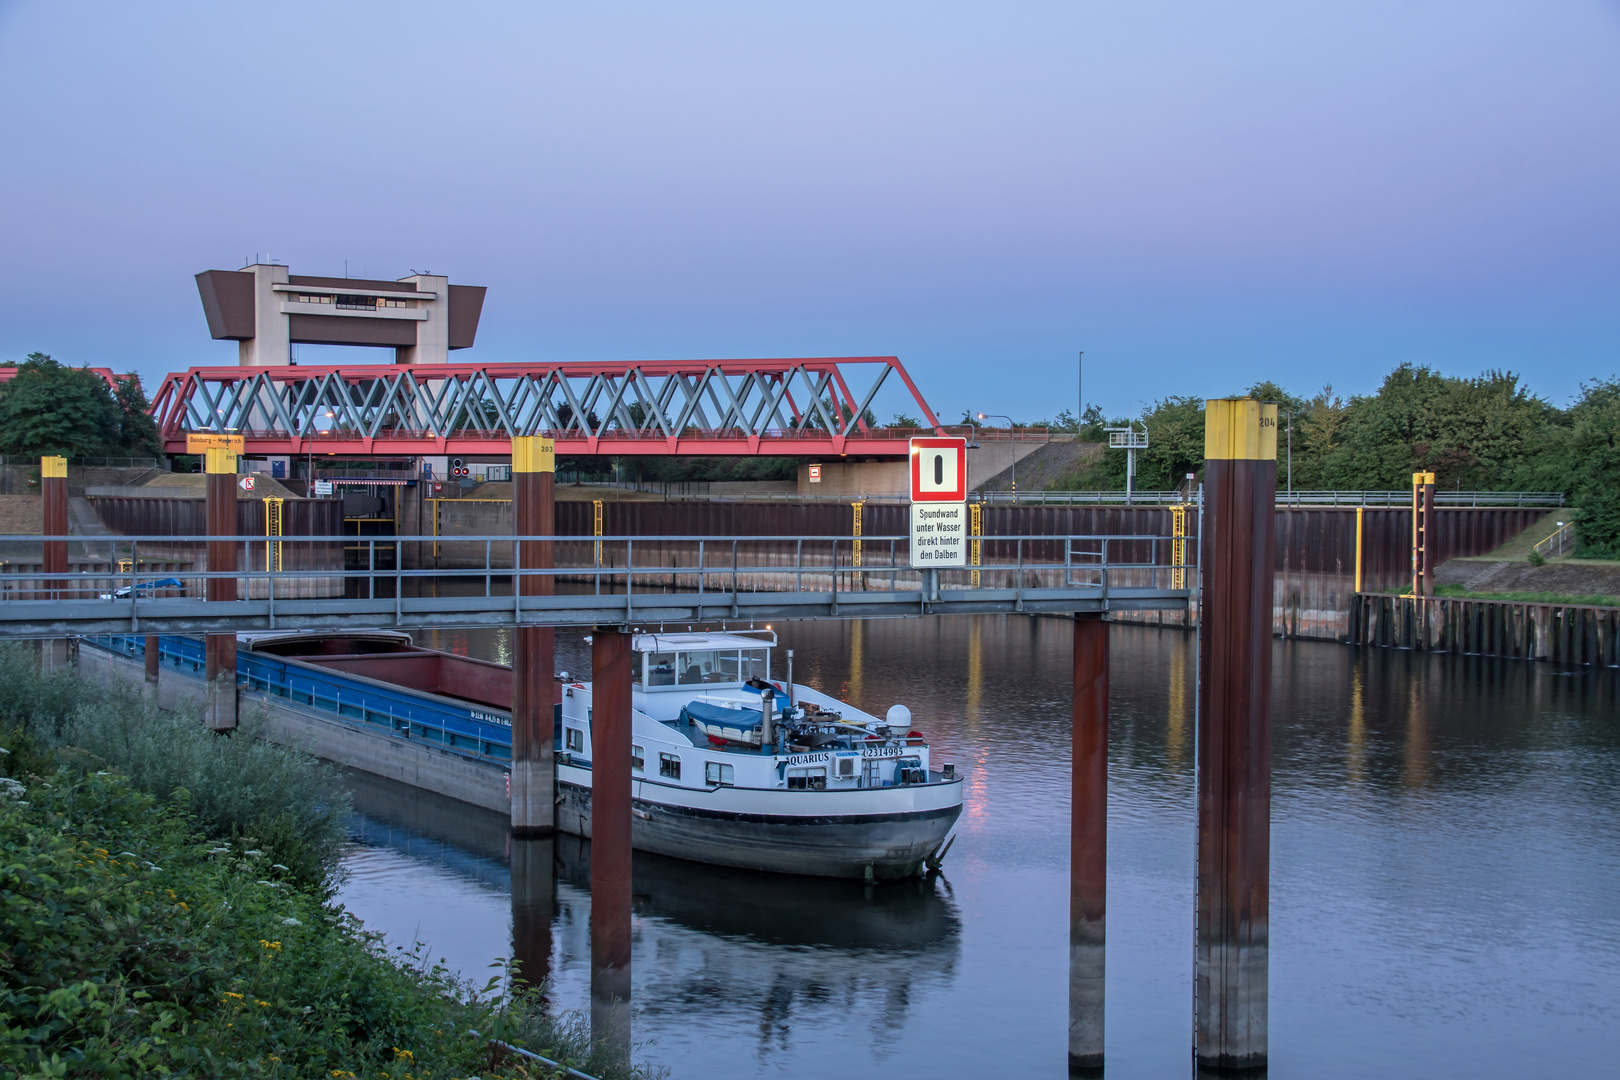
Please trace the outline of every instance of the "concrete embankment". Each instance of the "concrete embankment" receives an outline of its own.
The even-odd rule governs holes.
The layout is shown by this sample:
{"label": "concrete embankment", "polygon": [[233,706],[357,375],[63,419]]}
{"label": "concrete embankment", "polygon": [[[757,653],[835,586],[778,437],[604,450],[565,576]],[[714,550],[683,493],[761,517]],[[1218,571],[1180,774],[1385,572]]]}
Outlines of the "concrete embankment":
{"label": "concrete embankment", "polygon": [[[238,689],[239,716],[262,710],[267,719],[267,736],[276,742],[296,746],[324,760],[503,814],[510,810],[504,768],[472,760],[423,743],[328,716],[269,694]],[[85,643],[79,649],[78,666],[87,676],[120,679],[144,685],[144,667],[140,662]],[[205,688],[202,680],[165,668],[156,687],[157,701],[161,708],[201,708]]]}

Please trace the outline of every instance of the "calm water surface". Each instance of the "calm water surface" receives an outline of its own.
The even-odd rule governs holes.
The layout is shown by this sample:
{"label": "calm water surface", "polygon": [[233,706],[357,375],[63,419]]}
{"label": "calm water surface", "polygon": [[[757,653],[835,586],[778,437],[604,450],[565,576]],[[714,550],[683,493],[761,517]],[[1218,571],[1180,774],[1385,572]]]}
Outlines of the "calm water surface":
{"label": "calm water surface", "polygon": [[[1272,1077],[1614,1077],[1620,1012],[1620,673],[1306,643],[1276,643],[1270,1025]],[[636,855],[633,1012],[640,1057],[669,1067],[674,1077],[1065,1075],[1070,626],[1057,618],[943,617],[923,620],[787,624],[781,642],[796,649],[795,677],[874,713],[905,702],[943,760],[966,772],[966,806],[941,881],[877,887],[726,872]],[[1116,625],[1112,630],[1107,1056],[1109,1077],[1184,1077],[1190,1072],[1193,842],[1193,640],[1180,632]],[[360,816],[341,901],[398,942],[422,941],[480,980],[493,957],[517,954],[548,968],[559,1009],[588,1008],[588,846],[569,838],[512,845],[501,817],[356,777]],[[433,647],[504,661],[504,631],[424,634]],[[559,631],[559,666],[584,675],[589,646]]]}

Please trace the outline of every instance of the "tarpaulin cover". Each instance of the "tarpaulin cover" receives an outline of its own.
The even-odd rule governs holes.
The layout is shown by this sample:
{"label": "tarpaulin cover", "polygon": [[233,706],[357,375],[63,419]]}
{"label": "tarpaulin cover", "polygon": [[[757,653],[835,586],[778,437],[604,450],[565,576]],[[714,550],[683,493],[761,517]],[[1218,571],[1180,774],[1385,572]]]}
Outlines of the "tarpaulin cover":
{"label": "tarpaulin cover", "polygon": [[758,728],[763,724],[763,714],[760,710],[734,709],[702,702],[692,701],[683,710],[689,719],[699,721],[706,725],[728,727],[743,730]]}

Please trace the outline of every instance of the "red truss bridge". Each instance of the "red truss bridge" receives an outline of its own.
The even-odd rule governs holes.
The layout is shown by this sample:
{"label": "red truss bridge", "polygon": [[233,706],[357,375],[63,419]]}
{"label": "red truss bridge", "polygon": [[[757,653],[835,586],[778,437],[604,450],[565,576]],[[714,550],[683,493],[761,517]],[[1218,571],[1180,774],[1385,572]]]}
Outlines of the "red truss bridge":
{"label": "red truss bridge", "polygon": [[166,377],[151,408],[168,453],[185,453],[187,433],[241,433],[247,454],[351,453],[361,455],[506,454],[513,436],[538,435],[554,438],[558,454],[669,455],[905,456],[916,430],[872,427],[863,417],[887,379],[896,375],[910,392],[925,430],[945,432],[900,362],[894,357],[825,358],[536,364],[462,364],[407,366],[196,368]]}

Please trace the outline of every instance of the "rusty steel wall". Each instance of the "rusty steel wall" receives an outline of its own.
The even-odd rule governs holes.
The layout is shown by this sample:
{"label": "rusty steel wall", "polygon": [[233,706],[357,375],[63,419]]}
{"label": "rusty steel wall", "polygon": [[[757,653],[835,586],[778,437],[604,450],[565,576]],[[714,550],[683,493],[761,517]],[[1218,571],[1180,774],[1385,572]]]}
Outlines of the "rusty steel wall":
{"label": "rusty steel wall", "polygon": [[[91,504],[101,522],[115,535],[197,537],[207,534],[206,499],[196,498],[91,496]],[[339,572],[344,569],[344,553],[342,503],[337,500],[287,500],[283,504],[283,537],[333,537],[330,543],[286,543],[281,548],[283,570]],[[148,543],[140,546],[141,566],[150,569],[158,560],[181,569],[202,567],[205,544],[200,542]],[[313,575],[278,582],[277,597],[320,597],[344,594],[342,576]],[[239,535],[264,536],[266,507],[262,499],[236,499],[236,528]],[[268,553],[267,541],[247,542],[245,556],[238,552],[238,567],[250,571],[264,571]],[[264,584],[242,580],[238,584],[240,595],[248,598],[263,597]]]}

